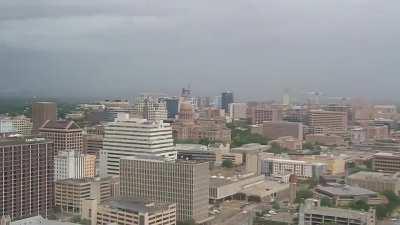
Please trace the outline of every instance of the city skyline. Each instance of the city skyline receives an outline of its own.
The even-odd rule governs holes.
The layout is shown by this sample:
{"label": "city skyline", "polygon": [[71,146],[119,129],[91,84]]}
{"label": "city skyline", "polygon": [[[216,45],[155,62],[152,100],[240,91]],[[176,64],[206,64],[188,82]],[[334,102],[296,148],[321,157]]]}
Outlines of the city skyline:
{"label": "city skyline", "polygon": [[332,96],[364,96],[374,99],[387,99],[397,95],[397,84],[400,80],[396,66],[398,48],[397,41],[399,30],[395,23],[400,2],[394,1],[377,2],[343,1],[330,1],[317,2],[305,0],[295,2],[287,1],[201,1],[189,3],[181,0],[165,2],[136,0],[120,0],[111,2],[100,0],[88,2],[75,0],[54,2],[47,0],[32,4],[22,0],[4,2],[0,7],[0,65],[1,69],[0,95],[20,94],[56,97],[64,96],[79,97],[132,96],[148,90],[174,95],[178,89],[190,83],[197,94],[218,93],[228,89],[245,99],[276,99],[287,88],[296,93],[301,93],[320,90]]}

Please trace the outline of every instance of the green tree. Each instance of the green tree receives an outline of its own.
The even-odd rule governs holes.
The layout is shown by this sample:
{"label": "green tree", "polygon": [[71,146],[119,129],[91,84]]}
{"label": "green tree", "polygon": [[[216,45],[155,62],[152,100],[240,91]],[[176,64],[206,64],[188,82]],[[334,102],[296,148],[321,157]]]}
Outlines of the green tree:
{"label": "green tree", "polygon": [[364,200],[356,200],[358,201],[353,201],[349,203],[348,207],[354,210],[363,211],[368,211],[370,207],[369,206]]}
{"label": "green tree", "polygon": [[385,218],[388,214],[388,208],[387,210],[386,206],[382,205],[377,205],[375,209],[376,211],[376,217],[381,220],[381,219]]}
{"label": "green tree", "polygon": [[303,188],[301,189],[297,192],[296,197],[295,203],[301,204],[299,203],[304,203],[305,200],[313,197],[313,192],[309,189]]}
{"label": "green tree", "polygon": [[272,204],[272,208],[275,210],[279,210],[281,208],[279,202],[277,201],[273,201]]}
{"label": "green tree", "polygon": [[267,151],[275,154],[287,153],[288,151],[287,149],[283,148],[281,148],[279,144],[275,143],[271,143],[271,148]]}
{"label": "green tree", "polygon": [[209,146],[207,145],[213,144],[216,142],[214,141],[213,141],[207,138],[204,138],[199,140],[199,144]]}
{"label": "green tree", "polygon": [[263,145],[267,145],[269,141],[269,139],[259,134],[253,134],[247,124],[243,125],[243,124],[239,125],[231,123],[231,124],[226,125],[231,129],[231,146],[234,147],[239,147],[245,144],[254,143],[258,143]]}
{"label": "green tree", "polygon": [[232,168],[233,167],[233,163],[232,160],[228,159],[224,159],[226,160],[223,160],[222,165],[222,167],[228,168]]}

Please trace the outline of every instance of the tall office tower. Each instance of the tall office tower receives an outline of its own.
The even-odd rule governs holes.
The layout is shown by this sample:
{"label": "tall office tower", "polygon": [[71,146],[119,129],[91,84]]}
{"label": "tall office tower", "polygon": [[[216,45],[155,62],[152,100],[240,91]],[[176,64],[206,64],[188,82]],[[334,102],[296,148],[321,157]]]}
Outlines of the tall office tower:
{"label": "tall office tower", "polygon": [[230,112],[229,111],[229,104],[233,103],[234,101],[234,97],[233,92],[228,91],[221,93],[221,108],[225,110],[226,113]]}
{"label": "tall office tower", "polygon": [[248,107],[246,103],[230,103],[232,104],[229,104],[230,111],[229,109],[230,116],[232,120],[236,120],[247,119],[247,111]]}
{"label": "tall office tower", "polygon": [[125,196],[143,198],[161,202],[176,203],[177,207],[177,221],[187,221],[192,219],[199,223],[205,222],[208,218],[209,184],[209,162],[179,161],[174,162],[166,161],[160,157],[130,157],[121,159],[120,176],[120,184],[121,196]]}
{"label": "tall office tower", "polygon": [[171,98],[168,98],[164,99],[164,100],[166,104],[167,111],[167,115],[168,119],[175,119],[175,118],[179,111],[179,98],[175,97]]}
{"label": "tall office tower", "polygon": [[291,103],[291,98],[289,94],[288,90],[286,90],[282,98],[282,104],[286,106],[289,106]]}
{"label": "tall office tower", "polygon": [[54,156],[51,141],[48,141],[43,138],[37,138],[31,137],[29,138],[8,138],[0,139],[0,171],[2,182],[0,182],[0,215],[8,215],[14,220],[39,215],[46,217],[49,211],[53,206],[54,176]]}
{"label": "tall office tower", "polygon": [[56,156],[60,151],[83,151],[83,130],[73,121],[64,121],[60,120],[58,121],[46,121],[39,129],[39,134],[46,138],[53,141],[54,151]]}
{"label": "tall office tower", "polygon": [[32,123],[30,119],[25,117],[26,116],[19,116],[15,117],[0,117],[0,133],[4,133],[2,132],[7,131],[14,133],[16,133],[22,135],[27,136],[31,135],[32,129]]}
{"label": "tall office tower", "polygon": [[97,125],[86,129],[86,135],[85,133],[83,139],[84,145],[84,152],[88,154],[96,155],[98,157],[103,147],[104,133],[104,125]]}
{"label": "tall office tower", "polygon": [[141,118],[149,120],[159,121],[160,120],[166,120],[168,116],[166,102],[161,100],[161,98],[157,95],[141,95],[136,98],[136,102],[134,106],[135,114]]}
{"label": "tall office tower", "polygon": [[32,104],[32,115],[33,131],[36,133],[39,128],[48,120],[53,120],[53,121],[57,120],[57,107],[56,103],[52,102],[36,102]]}
{"label": "tall office tower", "polygon": [[345,134],[347,130],[347,113],[345,112],[335,111],[315,110],[311,110],[310,112],[309,110],[308,120],[308,124],[314,134]]}
{"label": "tall office tower", "polygon": [[278,121],[282,120],[282,111],[278,109],[274,109],[267,107],[261,106],[258,106],[254,107],[249,107],[248,111],[248,115],[250,119],[251,123],[251,124],[255,125],[256,124],[260,124],[266,121]]}
{"label": "tall office tower", "polygon": [[176,150],[175,152],[172,135],[172,129],[170,124],[159,121],[149,121],[142,119],[132,119],[130,120],[113,122],[105,126],[105,136],[103,144],[103,150],[106,154],[107,168],[107,173],[111,175],[119,175],[119,159],[127,156],[146,155],[151,155],[162,156],[173,161],[177,156]]}
{"label": "tall office tower", "polygon": [[77,179],[90,177],[94,177],[96,174],[96,155],[82,154],[81,152],[69,151],[62,151],[64,152],[59,152],[57,156],[55,156],[54,164],[55,170],[54,175],[55,173],[55,181],[66,179],[71,179],[69,178]]}

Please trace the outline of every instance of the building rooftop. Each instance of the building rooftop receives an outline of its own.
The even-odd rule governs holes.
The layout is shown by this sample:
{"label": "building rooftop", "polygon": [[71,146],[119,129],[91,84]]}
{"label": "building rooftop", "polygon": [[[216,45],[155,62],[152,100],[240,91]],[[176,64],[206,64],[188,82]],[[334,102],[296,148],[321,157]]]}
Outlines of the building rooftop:
{"label": "building rooftop", "polygon": [[206,161],[188,160],[179,160],[181,159],[175,160],[170,160],[161,156],[152,155],[148,154],[150,155],[143,155],[129,156],[121,158],[121,160],[132,160],[143,161],[162,162],[170,163],[185,164],[194,164],[209,163]]}
{"label": "building rooftop", "polygon": [[39,137],[35,136],[16,136],[14,137],[0,138],[0,146],[11,145],[29,144],[44,143],[51,143],[51,141],[44,138]]}
{"label": "building rooftop", "polygon": [[63,130],[67,130],[80,129],[80,128],[74,121],[70,120],[61,120],[55,121],[47,120],[42,126],[40,129],[52,129]]}
{"label": "building rooftop", "polygon": [[40,216],[34,216],[36,217],[32,217],[16,221],[11,222],[11,224],[9,225],[77,225],[79,224],[67,222],[63,222],[52,220],[47,220]]}
{"label": "building rooftop", "polygon": [[110,176],[108,177],[92,177],[76,179],[73,178],[60,180],[59,180],[54,183],[71,184],[82,184],[94,182],[99,181],[103,181],[112,179],[112,177]]}
{"label": "building rooftop", "polygon": [[392,174],[388,173],[374,172],[361,171],[361,172],[356,173],[349,176],[348,178],[354,179],[373,180],[387,181],[392,182],[394,181],[399,182],[400,178],[400,173]]}
{"label": "building rooftop", "polygon": [[326,194],[332,196],[364,196],[368,195],[369,196],[373,196],[377,195],[377,193],[363,188],[352,186],[337,184],[339,185],[329,186],[317,186],[315,190],[317,192],[322,194]]}
{"label": "building rooftop", "polygon": [[102,204],[103,207],[108,207],[113,209],[117,209],[130,210],[136,212],[146,213],[147,212],[152,213],[162,211],[174,205],[175,204],[167,203],[163,203],[146,200],[137,198],[121,197],[109,201]]}
{"label": "building rooftop", "polygon": [[232,148],[232,151],[239,151],[246,152],[259,151],[259,152],[268,150],[271,147],[268,145],[263,145],[256,143],[249,143],[251,144],[246,144],[240,147],[234,148]]}

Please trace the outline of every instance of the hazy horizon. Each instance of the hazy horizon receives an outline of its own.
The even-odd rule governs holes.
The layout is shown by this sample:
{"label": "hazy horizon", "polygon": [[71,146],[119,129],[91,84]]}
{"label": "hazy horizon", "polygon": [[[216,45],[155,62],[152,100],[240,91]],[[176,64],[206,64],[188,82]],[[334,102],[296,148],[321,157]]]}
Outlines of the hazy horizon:
{"label": "hazy horizon", "polygon": [[300,96],[311,91],[321,91],[327,96],[341,96],[345,97],[364,96],[371,99],[394,99],[399,93],[400,33],[399,20],[400,2],[395,0],[380,1],[358,0],[327,0],[323,1],[301,0],[296,1],[282,0],[208,0],[196,1],[174,0],[169,1],[151,0],[36,0],[4,0],[0,4],[0,95],[18,95],[60,97],[76,97],[133,96],[143,92],[161,92],[177,96],[182,88],[190,84],[195,95],[216,95],[225,90],[232,90],[240,99],[257,99],[264,100],[279,99],[286,88],[294,95]]}

